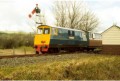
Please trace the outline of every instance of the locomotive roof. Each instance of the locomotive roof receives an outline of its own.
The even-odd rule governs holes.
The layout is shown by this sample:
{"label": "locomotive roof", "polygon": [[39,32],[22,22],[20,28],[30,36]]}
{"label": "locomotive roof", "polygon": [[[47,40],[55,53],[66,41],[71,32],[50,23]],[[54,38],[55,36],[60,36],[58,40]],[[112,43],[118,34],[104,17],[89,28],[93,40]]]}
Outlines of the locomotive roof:
{"label": "locomotive roof", "polygon": [[[50,27],[63,29],[76,31],[81,31],[83,30],[74,29],[62,27],[56,26],[49,26]],[[40,25],[43,26],[47,26],[49,25]],[[39,26],[38,25],[38,27],[39,27]]]}
{"label": "locomotive roof", "polygon": [[55,27],[57,26],[51,26],[51,27],[64,29],[77,31],[81,31],[83,30],[74,29],[62,27],[57,27],[59,26]]}

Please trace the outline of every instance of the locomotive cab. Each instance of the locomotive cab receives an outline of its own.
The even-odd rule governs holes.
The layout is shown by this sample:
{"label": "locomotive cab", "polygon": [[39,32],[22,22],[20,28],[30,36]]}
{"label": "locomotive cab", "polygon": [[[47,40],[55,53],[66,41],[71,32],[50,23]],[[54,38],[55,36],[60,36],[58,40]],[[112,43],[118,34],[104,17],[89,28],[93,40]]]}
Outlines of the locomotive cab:
{"label": "locomotive cab", "polygon": [[34,47],[37,54],[41,53],[40,52],[44,53],[48,51],[50,40],[50,27],[45,25],[40,25],[42,26],[38,26],[37,29],[37,33],[34,38]]}

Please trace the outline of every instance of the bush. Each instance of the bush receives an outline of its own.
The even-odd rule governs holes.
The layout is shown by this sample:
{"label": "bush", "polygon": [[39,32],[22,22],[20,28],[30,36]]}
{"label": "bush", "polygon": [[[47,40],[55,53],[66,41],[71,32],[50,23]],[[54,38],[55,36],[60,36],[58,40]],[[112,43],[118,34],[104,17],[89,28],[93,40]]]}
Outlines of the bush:
{"label": "bush", "polygon": [[4,33],[0,33],[0,48],[5,49],[7,49],[15,47],[28,46],[32,46],[33,48],[33,41],[34,35],[30,33],[31,34],[19,33],[14,33],[10,34]]}

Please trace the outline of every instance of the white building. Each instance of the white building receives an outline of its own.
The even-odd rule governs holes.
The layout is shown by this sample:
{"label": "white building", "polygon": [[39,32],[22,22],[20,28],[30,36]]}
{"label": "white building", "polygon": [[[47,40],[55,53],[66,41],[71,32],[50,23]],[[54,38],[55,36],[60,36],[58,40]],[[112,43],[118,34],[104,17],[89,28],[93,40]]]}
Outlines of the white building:
{"label": "white building", "polygon": [[106,30],[102,33],[102,37],[103,51],[105,53],[118,54],[120,54],[120,27],[115,25],[112,26]]}

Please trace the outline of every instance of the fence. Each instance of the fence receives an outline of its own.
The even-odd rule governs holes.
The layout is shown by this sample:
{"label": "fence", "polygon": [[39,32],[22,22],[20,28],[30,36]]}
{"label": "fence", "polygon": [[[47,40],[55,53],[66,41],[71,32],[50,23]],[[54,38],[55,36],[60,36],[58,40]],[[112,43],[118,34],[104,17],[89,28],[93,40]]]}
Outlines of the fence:
{"label": "fence", "polygon": [[14,47],[10,49],[0,49],[0,56],[14,55],[24,55],[31,54],[35,54],[35,52],[34,48],[23,47],[21,48],[14,48]]}

